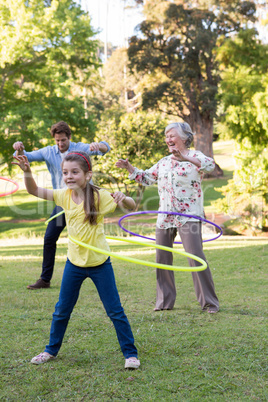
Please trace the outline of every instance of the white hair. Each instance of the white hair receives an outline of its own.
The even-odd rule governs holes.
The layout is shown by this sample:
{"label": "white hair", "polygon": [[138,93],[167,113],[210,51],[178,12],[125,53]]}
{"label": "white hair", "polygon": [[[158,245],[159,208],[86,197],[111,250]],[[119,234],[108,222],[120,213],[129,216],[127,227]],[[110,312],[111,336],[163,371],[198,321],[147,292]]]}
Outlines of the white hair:
{"label": "white hair", "polygon": [[178,122],[174,123],[170,123],[165,129],[165,136],[170,130],[175,129],[182,140],[185,141],[185,145],[188,149],[189,148],[193,140],[193,137],[195,133],[193,133],[191,128],[189,124],[185,122],[180,123]]}

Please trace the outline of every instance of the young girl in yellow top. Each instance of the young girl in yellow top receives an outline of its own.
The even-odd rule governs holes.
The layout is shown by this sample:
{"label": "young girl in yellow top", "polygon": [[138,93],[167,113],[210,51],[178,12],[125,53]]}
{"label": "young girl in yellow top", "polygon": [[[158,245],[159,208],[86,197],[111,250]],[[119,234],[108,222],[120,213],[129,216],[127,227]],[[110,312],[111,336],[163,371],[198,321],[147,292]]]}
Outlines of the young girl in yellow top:
{"label": "young girl in yellow top", "polygon": [[[82,283],[88,277],[94,282],[107,314],[114,324],[120,346],[125,359],[125,368],[138,368],[140,363],[137,357],[137,350],[134,344],[134,338],[127,318],[122,307],[116,285],[112,265],[109,257],[77,245],[69,240],[67,259],[62,280],[59,299],[55,307],[51,327],[49,344],[45,347],[45,351],[36,356],[30,361],[34,364],[41,364],[53,359],[57,356],[73,309],[77,301]],[[26,188],[29,193],[41,198],[54,201],[65,210],[68,234],[83,242],[105,250],[109,250],[109,246],[106,240],[104,232],[104,215],[114,211],[117,205],[132,209],[136,206],[134,200],[119,191],[111,195],[108,191],[96,187],[89,182],[92,176],[91,162],[89,156],[83,152],[79,153],[71,152],[64,159],[62,163],[63,178],[67,189],[52,190],[38,187],[33,178],[27,157],[23,155],[14,158],[18,161],[12,163],[19,166],[24,172],[24,177]]]}

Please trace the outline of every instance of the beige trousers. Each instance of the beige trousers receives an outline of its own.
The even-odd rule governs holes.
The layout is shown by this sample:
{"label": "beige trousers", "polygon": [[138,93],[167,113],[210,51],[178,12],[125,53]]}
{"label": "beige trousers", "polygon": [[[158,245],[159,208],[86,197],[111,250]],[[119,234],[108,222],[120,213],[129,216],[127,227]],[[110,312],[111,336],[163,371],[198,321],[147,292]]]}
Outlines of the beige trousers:
{"label": "beige trousers", "polygon": [[[215,292],[214,284],[209,266],[205,270],[197,272],[192,272],[192,276],[197,300],[200,304],[202,309],[205,310],[208,308],[218,311],[219,309],[219,302]],[[156,297],[156,309],[172,309],[175,303],[176,297],[176,288],[175,284],[174,271],[160,269],[156,269],[157,286]],[[188,222],[178,229],[185,251],[201,258],[206,261],[202,245],[201,222]],[[162,229],[156,228],[156,244],[172,247],[177,233],[177,228]],[[156,262],[169,265],[173,265],[173,254],[167,251],[156,249]],[[188,258],[189,264],[191,266],[197,266],[201,265],[198,261]]]}

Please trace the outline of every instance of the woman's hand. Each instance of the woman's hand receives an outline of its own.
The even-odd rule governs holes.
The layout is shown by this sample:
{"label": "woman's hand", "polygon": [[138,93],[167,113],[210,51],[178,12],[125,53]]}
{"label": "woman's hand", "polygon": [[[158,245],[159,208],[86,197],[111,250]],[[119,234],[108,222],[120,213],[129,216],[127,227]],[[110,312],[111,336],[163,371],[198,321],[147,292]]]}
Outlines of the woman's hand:
{"label": "woman's hand", "polygon": [[30,166],[29,162],[27,158],[27,156],[23,155],[20,155],[16,156],[12,156],[19,162],[11,162],[11,164],[16,165],[17,165],[25,172],[30,170]]}
{"label": "woman's hand", "polygon": [[121,168],[128,170],[128,171],[131,175],[133,173],[135,169],[134,168],[130,163],[127,158],[126,160],[120,159],[115,163],[115,166]]}
{"label": "woman's hand", "polygon": [[201,167],[201,163],[200,160],[195,157],[190,156],[189,153],[188,149],[181,151],[177,150],[174,152],[171,158],[178,161],[187,161],[195,165],[199,168]]}
{"label": "woman's hand", "polygon": [[126,160],[120,159],[114,164],[117,166],[117,167],[127,169],[130,163],[129,164],[128,157]]}
{"label": "woman's hand", "polygon": [[187,158],[189,153],[188,149],[183,150],[175,149],[177,150],[173,149],[175,150],[171,153],[173,154],[171,158],[175,160],[182,161],[186,161],[189,159]]}

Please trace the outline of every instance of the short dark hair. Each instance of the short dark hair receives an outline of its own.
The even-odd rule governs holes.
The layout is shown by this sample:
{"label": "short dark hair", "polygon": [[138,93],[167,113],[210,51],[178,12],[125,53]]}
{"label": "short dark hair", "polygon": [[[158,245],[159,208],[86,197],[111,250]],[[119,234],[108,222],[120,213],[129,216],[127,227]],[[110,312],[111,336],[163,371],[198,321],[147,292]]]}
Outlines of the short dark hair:
{"label": "short dark hair", "polygon": [[67,138],[70,138],[71,134],[71,130],[67,123],[63,121],[60,121],[53,125],[52,126],[50,132],[52,137],[55,137],[55,134],[59,134],[62,133],[66,134]]}

